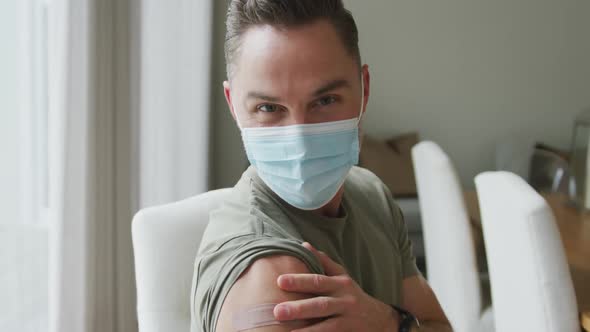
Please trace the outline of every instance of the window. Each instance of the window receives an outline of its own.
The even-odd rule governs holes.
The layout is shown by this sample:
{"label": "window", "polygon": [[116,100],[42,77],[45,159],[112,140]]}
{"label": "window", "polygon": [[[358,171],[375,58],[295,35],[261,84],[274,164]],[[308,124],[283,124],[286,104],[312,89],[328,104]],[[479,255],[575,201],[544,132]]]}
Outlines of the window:
{"label": "window", "polygon": [[48,147],[47,143],[48,125],[47,29],[49,0],[0,0],[0,36],[3,46],[0,56],[0,131],[0,295],[0,331],[43,331],[47,330],[48,276],[48,205]]}

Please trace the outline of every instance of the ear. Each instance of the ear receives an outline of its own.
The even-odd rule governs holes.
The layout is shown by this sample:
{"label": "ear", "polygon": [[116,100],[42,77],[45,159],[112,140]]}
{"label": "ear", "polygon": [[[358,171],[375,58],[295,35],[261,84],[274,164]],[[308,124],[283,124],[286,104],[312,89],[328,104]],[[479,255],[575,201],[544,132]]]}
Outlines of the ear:
{"label": "ear", "polygon": [[367,106],[370,95],[370,76],[369,69],[367,64],[366,64],[362,66],[362,77],[364,85],[363,89],[364,89],[363,111],[363,115],[366,111],[366,106]]}
{"label": "ear", "polygon": [[230,85],[228,81],[224,81],[223,84],[224,93],[225,97],[227,103],[231,114],[235,121],[238,121],[235,119],[237,119],[235,115],[235,110],[233,106],[230,88]]}

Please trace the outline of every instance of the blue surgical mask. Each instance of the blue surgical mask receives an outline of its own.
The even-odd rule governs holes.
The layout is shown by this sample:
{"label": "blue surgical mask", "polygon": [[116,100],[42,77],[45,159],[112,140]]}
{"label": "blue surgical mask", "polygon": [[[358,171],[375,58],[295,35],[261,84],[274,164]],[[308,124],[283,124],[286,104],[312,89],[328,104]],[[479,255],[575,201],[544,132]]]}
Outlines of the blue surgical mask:
{"label": "blue surgical mask", "polygon": [[357,164],[360,150],[359,141],[359,124],[362,113],[362,101],[365,97],[362,92],[361,109],[357,118],[346,120],[321,123],[271,127],[241,128],[242,138],[249,161],[256,169],[259,176],[266,184],[272,190],[285,201],[294,207],[305,210],[312,210],[320,208],[329,202],[339,190],[352,166]]}

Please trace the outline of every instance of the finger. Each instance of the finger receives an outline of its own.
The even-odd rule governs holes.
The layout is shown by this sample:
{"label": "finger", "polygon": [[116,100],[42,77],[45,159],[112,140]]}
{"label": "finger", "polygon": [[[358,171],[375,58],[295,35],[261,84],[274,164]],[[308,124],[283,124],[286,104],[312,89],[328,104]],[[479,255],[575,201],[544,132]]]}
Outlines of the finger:
{"label": "finger", "polygon": [[347,274],[346,270],[340,265],[332,260],[328,255],[321,251],[319,251],[308,242],[304,242],[302,245],[307,249],[311,251],[321,263],[327,276],[332,276],[344,274]]}
{"label": "finger", "polygon": [[280,288],[286,291],[322,295],[330,294],[346,286],[347,277],[335,276],[327,276],[319,274],[283,274],[278,277],[277,282]]}
{"label": "finger", "polygon": [[311,298],[293,301],[284,302],[276,306],[275,307],[273,312],[276,319],[280,321],[297,320],[301,320],[327,317],[339,314],[345,309],[345,303],[340,298],[321,296]]}
{"label": "finger", "polygon": [[328,255],[321,251],[319,251],[319,256],[320,254],[322,264],[324,267],[327,275],[338,275],[347,274],[347,272],[345,268],[341,265],[332,260]]}
{"label": "finger", "polygon": [[313,252],[314,250],[316,251],[314,246],[311,243],[307,242],[303,242],[302,245],[303,246],[307,249]]}
{"label": "finger", "polygon": [[325,273],[329,276],[339,275],[342,274],[346,274],[346,270],[340,265],[332,260],[328,255],[323,252],[318,250],[309,243],[306,242],[302,245],[313,253],[323,266]]}
{"label": "finger", "polygon": [[320,322],[304,328],[300,329],[293,330],[292,332],[340,332],[345,330],[342,325],[341,321],[338,317],[334,317],[326,320],[320,321]]}

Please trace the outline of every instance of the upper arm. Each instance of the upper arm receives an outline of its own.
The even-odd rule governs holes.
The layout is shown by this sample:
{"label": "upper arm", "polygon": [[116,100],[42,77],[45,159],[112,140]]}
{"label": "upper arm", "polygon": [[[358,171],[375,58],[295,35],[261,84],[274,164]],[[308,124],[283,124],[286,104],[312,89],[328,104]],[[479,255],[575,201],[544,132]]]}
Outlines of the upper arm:
{"label": "upper arm", "polygon": [[[235,313],[259,304],[276,303],[307,298],[311,295],[296,293],[289,293],[280,289],[277,284],[277,279],[281,274],[290,273],[311,273],[305,264],[300,260],[294,257],[286,255],[277,255],[260,258],[253,263],[249,268],[245,270],[231,288],[223,303],[217,322],[216,332],[234,331],[233,324],[233,317]],[[289,323],[290,324],[273,325],[254,329],[251,331],[268,332],[276,332],[289,331],[295,328],[305,326],[301,324]]]}
{"label": "upper arm", "polygon": [[438,301],[435,294],[424,278],[420,275],[404,278],[402,286],[402,307],[410,312],[421,321],[427,321],[448,322],[443,310]]}

